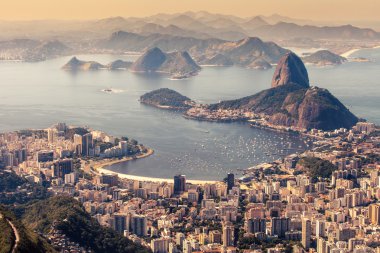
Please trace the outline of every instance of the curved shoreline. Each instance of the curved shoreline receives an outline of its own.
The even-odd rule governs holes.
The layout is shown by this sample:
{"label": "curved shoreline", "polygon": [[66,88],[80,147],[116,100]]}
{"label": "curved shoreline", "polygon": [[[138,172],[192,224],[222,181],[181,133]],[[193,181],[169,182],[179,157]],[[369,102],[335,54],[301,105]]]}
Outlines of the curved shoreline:
{"label": "curved shoreline", "polygon": [[[117,174],[119,178],[126,179],[141,181],[158,182],[164,182],[171,183],[173,182],[173,178],[161,178],[141,176],[132,175],[118,172],[116,172],[103,168],[106,166],[117,164],[134,160],[136,160],[131,157],[125,157],[127,158],[119,159],[115,159],[107,160],[103,162],[98,162],[92,165],[94,170],[98,173],[101,174]],[[204,184],[214,184],[220,181],[214,180],[216,181],[208,180],[192,180],[187,179],[186,181],[193,184],[203,185]],[[154,154],[154,150],[149,148],[148,147],[148,152],[135,157],[137,158],[136,159],[146,158],[147,157],[153,154]]]}
{"label": "curved shoreline", "polygon": [[[102,168],[99,168],[97,169],[99,173],[110,174],[117,174],[119,178],[134,180],[140,181],[155,182],[161,183],[162,182],[173,183],[173,178],[161,178],[151,177],[139,176],[116,172]],[[212,181],[200,180],[196,180],[186,179],[186,183],[187,182],[194,184],[202,185],[207,184],[214,184],[222,181]]]}
{"label": "curved shoreline", "polygon": [[154,154],[154,150],[150,148],[147,148],[147,152],[136,156],[135,158],[133,157],[127,157],[120,159],[114,159],[116,158],[110,159],[104,159],[100,161],[97,161],[92,164],[90,164],[90,167],[94,167],[92,168],[96,171],[103,169],[101,170],[106,170],[102,168],[105,166],[110,166],[114,164],[123,163],[121,162],[126,162],[138,159],[145,158],[153,154]]}
{"label": "curved shoreline", "polygon": [[376,49],[380,48],[380,45],[372,47],[371,47],[355,48],[341,54],[339,55],[346,58],[350,58],[352,54],[358,51],[365,49]]}
{"label": "curved shoreline", "polygon": [[349,58],[352,54],[360,50],[365,49],[363,48],[354,48],[356,49],[352,49],[346,52],[341,54],[340,56],[345,58]]}

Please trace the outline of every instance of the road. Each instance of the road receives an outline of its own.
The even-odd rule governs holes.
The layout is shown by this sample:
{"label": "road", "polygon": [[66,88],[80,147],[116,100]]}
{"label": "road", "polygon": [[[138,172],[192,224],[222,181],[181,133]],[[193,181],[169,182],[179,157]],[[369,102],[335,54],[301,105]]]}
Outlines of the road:
{"label": "road", "polygon": [[12,253],[15,253],[19,243],[20,239],[19,233],[18,233],[17,229],[11,221],[7,219],[8,224],[9,223],[13,230],[13,232],[15,236],[15,241],[13,246]]}

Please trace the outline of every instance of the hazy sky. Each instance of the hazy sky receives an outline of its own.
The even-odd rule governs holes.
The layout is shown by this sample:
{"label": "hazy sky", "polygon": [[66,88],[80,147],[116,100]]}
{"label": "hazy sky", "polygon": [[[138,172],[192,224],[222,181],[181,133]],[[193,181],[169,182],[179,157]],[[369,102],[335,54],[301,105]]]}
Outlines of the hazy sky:
{"label": "hazy sky", "polygon": [[298,18],[321,20],[380,20],[379,9],[380,11],[380,0],[0,0],[0,20],[18,20],[41,19],[95,19],[113,16],[146,16],[158,13],[168,13],[204,10],[215,13],[232,14],[240,16],[251,16],[259,14],[268,15],[276,13],[293,17]]}

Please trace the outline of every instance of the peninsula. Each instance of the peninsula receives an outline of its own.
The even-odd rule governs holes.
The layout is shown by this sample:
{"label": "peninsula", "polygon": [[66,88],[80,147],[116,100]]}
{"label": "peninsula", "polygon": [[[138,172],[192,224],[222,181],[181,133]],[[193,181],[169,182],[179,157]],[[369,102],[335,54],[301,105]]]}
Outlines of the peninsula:
{"label": "peninsula", "polygon": [[[272,81],[272,88],[262,91],[257,94],[234,100],[226,101],[222,101],[216,104],[206,105],[194,105],[184,113],[184,117],[192,119],[222,122],[243,121],[250,122],[252,126],[258,126],[289,130],[301,131],[303,132],[311,129],[330,130],[345,128],[349,129],[358,122],[358,118],[353,114],[335,97],[331,94],[328,90],[310,85],[307,71],[301,59],[295,53],[288,53],[279,60]],[[161,98],[165,103],[160,105],[166,105],[175,104],[177,100],[171,100],[172,96],[164,96]],[[162,90],[157,90],[143,96],[149,97],[153,94],[161,94]],[[176,93],[176,98],[182,96]]]}
{"label": "peninsula", "polygon": [[307,56],[303,57],[303,61],[306,63],[309,63],[320,66],[333,65],[339,65],[347,61],[347,59],[346,58],[339,55],[335,54],[330,51],[326,50],[321,50]]}

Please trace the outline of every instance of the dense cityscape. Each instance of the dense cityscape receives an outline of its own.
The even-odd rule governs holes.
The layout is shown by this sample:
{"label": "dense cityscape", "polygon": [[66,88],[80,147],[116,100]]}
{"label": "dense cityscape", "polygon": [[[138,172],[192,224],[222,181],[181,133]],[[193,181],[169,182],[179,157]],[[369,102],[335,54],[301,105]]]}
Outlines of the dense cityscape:
{"label": "dense cityscape", "polygon": [[35,0],[0,0],[0,106],[0,253],[380,253],[380,21],[378,13],[380,1],[330,0],[307,1],[303,0],[167,0],[163,1],[139,0],[69,0],[61,1]]}
{"label": "dense cityscape", "polygon": [[[116,160],[146,152],[146,148],[125,137],[118,139],[100,131],[76,127],[68,127],[63,122],[45,130],[29,130],[1,134],[1,160],[4,168],[2,173],[14,173],[31,183],[45,186],[49,195],[70,196],[82,203],[85,210],[103,226],[111,228],[135,242],[151,249],[153,253],[174,252],[280,252],[374,252],[379,245],[380,205],[376,203],[380,193],[379,182],[380,133],[374,124],[361,122],[350,130],[343,129],[327,132],[312,130],[308,134],[315,137],[313,149],[286,157],[281,160],[258,165],[246,170],[242,178],[235,178],[234,173],[229,173],[224,181],[212,183],[199,184],[187,183],[185,175],[177,175],[165,182],[141,181],[119,178],[117,174],[101,174],[94,169],[93,164],[105,161]],[[43,236],[62,252],[91,252],[90,248],[84,248],[73,242],[63,234],[53,224],[51,230]],[[19,188],[7,195],[16,195],[28,189]]]}

